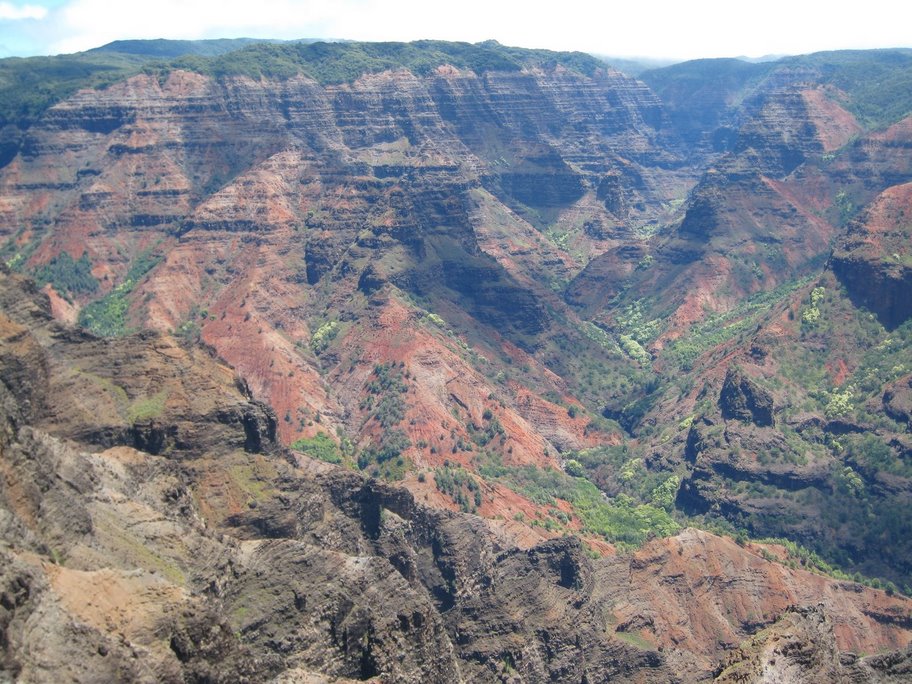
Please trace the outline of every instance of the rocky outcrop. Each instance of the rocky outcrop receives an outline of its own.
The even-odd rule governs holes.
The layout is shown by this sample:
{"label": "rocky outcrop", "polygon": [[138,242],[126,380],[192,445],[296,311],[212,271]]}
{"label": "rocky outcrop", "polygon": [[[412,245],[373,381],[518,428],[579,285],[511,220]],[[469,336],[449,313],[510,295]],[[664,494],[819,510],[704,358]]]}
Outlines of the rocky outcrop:
{"label": "rocky outcrop", "polygon": [[[705,417],[695,421],[689,430],[683,447],[685,461],[693,464],[689,473],[683,480],[677,495],[677,507],[691,514],[705,514],[712,511],[728,519],[741,521],[758,537],[782,535],[786,531],[795,538],[803,539],[810,543],[820,535],[819,522],[821,501],[834,491],[831,466],[825,459],[808,461],[804,453],[795,454],[793,447],[780,432],[770,427],[759,427],[749,420],[718,421]],[[760,493],[769,491],[783,492],[781,500],[773,500]]]}
{"label": "rocky outcrop", "polygon": [[912,288],[912,253],[909,248],[910,232],[906,212],[912,210],[912,182],[889,188],[874,201],[862,217],[852,224],[847,240],[831,257],[830,266],[856,303],[874,312],[887,329],[894,329],[912,316],[912,299],[908,296]]}
{"label": "rocky outcrop", "polygon": [[[251,399],[244,386],[236,382],[233,373],[201,350],[181,346],[172,338],[149,330],[115,343],[61,326],[51,318],[46,295],[34,289],[26,279],[8,274],[0,274],[0,288],[6,297],[16,297],[16,304],[0,312],[0,329],[5,337],[0,377],[5,387],[20,399],[19,406],[23,420],[48,430],[97,447],[129,446],[154,454],[186,455],[240,448],[259,453],[276,448],[276,417],[270,408]],[[56,395],[80,398],[69,405],[49,399]]]}
{"label": "rocky outcrop", "polygon": [[779,621],[755,635],[730,654],[714,681],[723,684],[755,682],[898,682],[912,674],[912,651],[908,650],[885,657],[881,656],[860,657],[853,652],[841,652],[837,649],[833,625],[822,606],[791,607]]}
{"label": "rocky outcrop", "polygon": [[831,267],[859,305],[874,312],[887,329],[894,329],[912,316],[912,306],[909,302],[908,293],[912,287],[912,268],[902,265],[879,260],[874,260],[849,252],[838,252],[833,255]]}
{"label": "rocky outcrop", "polygon": [[884,410],[890,417],[897,421],[912,424],[912,376],[906,376],[893,383],[885,389],[882,398],[882,402]]}
{"label": "rocky outcrop", "polygon": [[[251,454],[231,439],[215,449],[202,430],[185,434],[202,442],[159,455],[119,446],[92,453],[85,436],[67,443],[49,433],[72,429],[74,423],[49,422],[42,429],[13,422],[14,408],[30,392],[0,386],[4,421],[0,489],[0,518],[4,539],[0,611],[4,669],[23,679],[105,678],[162,681],[253,681],[291,670],[362,679],[380,676],[398,681],[439,682],[509,679],[515,671],[528,680],[608,675],[667,682],[672,675],[661,658],[607,639],[599,622],[575,634],[565,629],[588,613],[594,584],[591,563],[578,540],[559,540],[524,552],[507,545],[478,518],[436,511],[417,504],[409,492],[339,471],[309,478],[282,459]],[[157,335],[73,349],[47,336],[55,366],[68,362],[113,361],[121,345],[142,360],[140,344],[159,349]],[[190,356],[183,375],[209,378],[209,398],[238,391],[234,383],[206,358]],[[73,388],[58,383],[52,372],[48,414],[70,405]],[[216,416],[200,415],[195,420],[217,434],[231,427],[242,436],[243,426],[219,423]],[[133,369],[121,366],[125,377],[113,372],[108,381],[130,393]],[[52,323],[46,333],[60,333]]]}
{"label": "rocky outcrop", "polygon": [[760,427],[772,426],[774,422],[773,413],[773,400],[771,394],[745,375],[737,368],[731,367],[727,370],[719,397],[719,405],[723,418],[727,420],[737,419],[742,421],[751,422]]}

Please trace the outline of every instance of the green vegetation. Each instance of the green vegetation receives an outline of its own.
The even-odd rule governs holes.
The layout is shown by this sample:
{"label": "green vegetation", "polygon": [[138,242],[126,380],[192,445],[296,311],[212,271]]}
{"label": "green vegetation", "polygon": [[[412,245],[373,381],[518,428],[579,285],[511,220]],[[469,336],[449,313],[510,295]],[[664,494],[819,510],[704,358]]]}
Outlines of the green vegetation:
{"label": "green vegetation", "polygon": [[[842,455],[846,461],[860,464],[867,470],[872,469],[897,475],[907,478],[912,478],[912,462],[898,454],[881,436],[873,433],[860,433],[862,434],[846,435],[840,440]],[[863,494],[863,487],[855,485],[859,476],[852,471],[852,476],[844,470],[843,477],[848,478],[853,494]]]}
{"label": "green vegetation", "polygon": [[554,505],[559,498],[570,503],[575,514],[580,518],[585,532],[599,535],[611,542],[624,546],[636,546],[653,537],[669,536],[680,530],[678,525],[665,509],[650,503],[642,503],[627,494],[621,494],[609,500],[591,481],[584,478],[571,476],[564,472],[552,469],[541,469],[535,466],[505,467],[498,456],[489,454],[479,468],[480,474],[487,479],[499,482],[522,494],[539,505]]}
{"label": "green vegetation", "polygon": [[446,324],[443,318],[434,313],[428,312],[423,316],[423,319],[441,328],[446,328]]}
{"label": "green vegetation", "polygon": [[[845,294],[835,287],[815,287],[804,309],[816,311],[810,324],[802,314],[801,330],[802,344],[788,349],[778,360],[782,367],[781,376],[807,393],[802,409],[820,411],[829,418],[850,418],[893,430],[898,429],[882,412],[872,410],[872,402],[878,402],[885,384],[897,379],[911,370],[908,351],[912,343],[912,321],[907,322],[889,334],[868,311],[854,307]],[[846,369],[854,367],[854,372],[839,379],[840,387],[833,390],[833,378],[826,368],[835,359],[845,359]]]}
{"label": "green vegetation", "polygon": [[343,461],[341,448],[327,434],[320,432],[310,438],[302,438],[297,440],[291,444],[291,448],[301,452],[313,458],[333,464],[341,464]]}
{"label": "green vegetation", "polygon": [[162,39],[118,40],[91,50],[86,54],[113,53],[158,58],[174,58],[187,55],[216,56],[239,49],[251,44],[265,41],[249,38],[229,39],[180,40]]}
{"label": "green vegetation", "polygon": [[126,326],[126,316],[129,306],[128,296],[136,284],[127,279],[102,299],[87,305],[79,312],[78,324],[95,334],[104,337],[115,337],[124,335],[131,331]]}
{"label": "green vegetation", "polygon": [[640,635],[634,632],[621,631],[613,632],[616,637],[637,648],[644,651],[655,651],[656,647],[650,642]]}
{"label": "green vegetation", "polygon": [[[801,567],[806,570],[845,581],[853,581],[860,584],[877,588],[884,588],[888,585],[893,586],[893,591],[898,591],[892,582],[884,582],[876,578],[865,577],[859,573],[849,574],[828,563],[816,553],[793,541],[783,538],[762,538],[754,541],[759,544],[770,545],[778,545],[784,548],[786,555],[784,563],[791,567]],[[779,560],[776,556],[764,550],[763,556],[768,560]]]}
{"label": "green vegetation", "polygon": [[903,324],[888,335],[878,324],[876,332],[879,339],[875,343],[867,345],[852,379],[853,384],[858,392],[868,397],[881,392],[884,384],[891,382],[912,371],[912,361],[908,352],[912,346],[912,319]]}
{"label": "green vegetation", "polygon": [[586,477],[605,491],[617,492],[637,501],[650,504],[669,512],[673,509],[674,499],[681,481],[677,474],[651,470],[647,468],[639,453],[626,445],[596,447],[580,451],[574,455],[574,459],[584,470]]}
{"label": "green vegetation", "polygon": [[806,65],[818,69],[823,82],[834,86],[845,94],[843,105],[868,127],[877,128],[899,120],[912,112],[912,50],[848,50],[817,53],[799,57],[786,58],[780,62],[786,68]]}
{"label": "green vegetation", "polygon": [[168,393],[165,389],[153,395],[135,400],[128,409],[128,418],[129,422],[134,423],[147,421],[161,416],[163,412]]}
{"label": "green vegetation", "polygon": [[360,470],[365,471],[371,476],[393,481],[402,479],[407,469],[407,459],[401,454],[412,445],[406,434],[401,429],[395,429],[384,433],[380,443],[370,446],[362,451],[358,456],[357,463]]}
{"label": "green vegetation", "polygon": [[672,109],[672,117],[681,124],[705,130],[709,121],[718,121],[734,102],[742,102],[766,82],[776,83],[790,72],[816,72],[820,83],[834,86],[844,94],[842,104],[866,126],[876,128],[895,122],[912,112],[912,51],[905,49],[849,50],[826,52],[784,58],[773,62],[750,63],[735,59],[701,59],[643,72],[641,76]]}
{"label": "green vegetation", "polygon": [[371,395],[382,395],[390,392],[403,393],[407,391],[407,387],[404,383],[402,373],[400,369],[402,367],[393,362],[375,365],[373,372],[373,380],[368,384],[367,389]]}
{"label": "green vegetation", "polygon": [[841,390],[834,390],[831,394],[828,402],[824,410],[825,416],[830,419],[843,417],[852,412],[853,407],[851,401],[853,394],[852,388],[848,387]]}
{"label": "green vegetation", "polygon": [[490,410],[486,410],[483,415],[484,424],[478,427],[474,422],[470,422],[467,426],[470,438],[474,443],[480,447],[486,446],[499,437],[503,437],[505,432],[499,420]]}
{"label": "green vegetation", "polygon": [[839,225],[844,227],[852,217],[856,213],[857,209],[854,204],[845,191],[840,191],[835,195],[834,202],[834,207],[836,211]]}
{"label": "green vegetation", "polygon": [[655,339],[661,331],[663,319],[659,318],[648,320],[647,313],[649,309],[648,302],[642,299],[638,299],[624,307],[623,311],[617,314],[616,323],[621,333],[641,345],[647,344]]}
{"label": "green vegetation", "polygon": [[[606,406],[617,407],[619,413],[629,406],[639,405],[655,387],[656,377],[649,362],[644,366],[630,358],[620,347],[616,339],[601,328],[587,321],[577,327],[569,321],[564,321],[564,328],[547,339],[538,356],[547,360],[549,369],[567,380],[577,397],[588,410],[594,428],[602,423],[602,429],[615,430],[619,427],[614,424],[607,424],[601,415]],[[522,383],[535,383],[535,378],[523,376]],[[645,357],[640,356],[644,362],[649,355],[643,350]],[[554,398],[557,404],[563,403],[559,398]]]}
{"label": "green vegetation", "polygon": [[318,356],[326,350],[331,342],[339,334],[340,326],[337,321],[333,320],[322,324],[312,336],[310,343],[311,350]]}
{"label": "green vegetation", "polygon": [[79,260],[75,260],[66,252],[62,252],[46,264],[35,269],[33,276],[38,284],[50,283],[59,294],[90,294],[98,290],[98,281],[92,276],[91,271],[92,266],[87,253],[83,252]]}
{"label": "green vegetation", "polygon": [[49,57],[11,58],[0,60],[0,126],[10,123],[26,127],[51,106],[71,95],[81,88],[91,87],[96,88],[105,87],[126,77],[139,73],[144,57],[115,54],[79,53]]}
{"label": "green vegetation", "polygon": [[195,320],[191,318],[180,324],[174,332],[175,336],[185,344],[194,344],[199,341],[201,334],[201,329],[199,323]]}
{"label": "green vegetation", "polygon": [[38,241],[34,240],[24,245],[20,246],[19,241],[24,231],[20,230],[17,234],[8,239],[0,250],[0,258],[9,270],[21,272],[25,263],[38,247]]}
{"label": "green vegetation", "polygon": [[216,75],[244,75],[254,78],[266,77],[287,78],[300,74],[308,75],[323,84],[351,82],[364,74],[404,68],[418,75],[429,74],[440,65],[448,64],[480,74],[492,71],[517,71],[527,67],[553,68],[558,65],[590,76],[604,65],[600,60],[584,53],[568,53],[505,47],[493,41],[475,44],[427,40],[408,43],[391,42],[381,43],[260,43],[207,60],[199,57],[189,57],[171,64]]}
{"label": "green vegetation", "polygon": [[619,338],[621,346],[625,353],[644,367],[648,367],[651,362],[651,357],[647,351],[633,338],[627,335],[620,335]]}
{"label": "green vegetation", "polygon": [[586,471],[580,462],[572,458],[565,461],[564,468],[565,472],[572,477],[586,477]]}
{"label": "green vegetation", "polygon": [[478,483],[470,473],[461,467],[452,467],[445,463],[444,468],[437,468],[434,472],[434,479],[437,490],[447,495],[458,505],[463,512],[474,514],[482,502],[482,495]]}
{"label": "green vegetation", "polygon": [[267,501],[275,492],[271,484],[275,481],[277,474],[275,468],[264,459],[258,457],[255,461],[247,463],[240,463],[229,466],[228,470],[234,483],[247,495],[249,501],[259,503]]}
{"label": "green vegetation", "polygon": [[650,498],[652,504],[670,513],[674,507],[674,503],[677,492],[680,485],[680,478],[676,475],[671,475],[663,482],[651,491]]}
{"label": "green vegetation", "polygon": [[792,292],[809,283],[810,277],[782,285],[770,291],[761,292],[746,299],[729,311],[708,316],[705,320],[694,326],[681,337],[670,344],[663,353],[663,358],[683,370],[691,370],[700,355],[756,328],[757,324],[761,317],[767,314],[773,306],[785,300]]}
{"label": "green vegetation", "polygon": [[[125,280],[104,297],[85,306],[80,312],[78,321],[79,325],[100,336],[109,337],[121,336],[131,332],[126,323],[127,313],[130,304],[129,296],[139,281],[160,261],[160,257],[153,254],[150,250],[139,255],[132,263]],[[195,326],[195,322],[188,322]],[[198,337],[198,325],[196,331]]]}
{"label": "green vegetation", "polygon": [[405,415],[405,405],[400,395],[407,392],[408,388],[403,379],[403,375],[399,366],[393,363],[375,365],[373,373],[373,379],[367,386],[368,396],[360,403],[360,408],[371,412],[370,417],[374,419],[384,428],[389,428],[395,426],[403,420]]}
{"label": "green vegetation", "polygon": [[618,346],[608,333],[593,323],[587,321],[583,321],[581,331],[588,339],[594,342],[610,353],[619,354],[620,350]]}
{"label": "green vegetation", "polygon": [[818,323],[821,317],[819,306],[824,299],[826,291],[824,287],[818,286],[813,289],[810,295],[810,305],[802,311],[802,323],[810,325]]}

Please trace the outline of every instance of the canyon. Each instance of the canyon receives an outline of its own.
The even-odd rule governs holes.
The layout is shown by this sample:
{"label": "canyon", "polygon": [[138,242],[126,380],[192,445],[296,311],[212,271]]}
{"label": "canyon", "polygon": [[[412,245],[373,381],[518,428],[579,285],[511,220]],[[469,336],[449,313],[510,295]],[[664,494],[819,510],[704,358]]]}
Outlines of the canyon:
{"label": "canyon", "polygon": [[110,82],[60,81],[60,95],[44,103],[10,89],[0,133],[0,365],[3,672],[22,681],[120,679],[159,681],[756,681],[776,675],[791,681],[900,681],[912,671],[910,407],[912,403],[912,153],[912,51],[827,52],[763,63],[705,59],[628,76],[589,55],[427,41],[408,44],[253,44],[163,61],[139,41],[54,60],[111,69]]}

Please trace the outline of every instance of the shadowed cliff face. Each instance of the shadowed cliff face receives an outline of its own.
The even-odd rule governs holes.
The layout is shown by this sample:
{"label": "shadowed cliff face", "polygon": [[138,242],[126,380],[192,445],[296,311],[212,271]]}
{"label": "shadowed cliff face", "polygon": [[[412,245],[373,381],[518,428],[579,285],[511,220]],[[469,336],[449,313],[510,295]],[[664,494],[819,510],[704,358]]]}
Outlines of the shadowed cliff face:
{"label": "shadowed cliff face", "polygon": [[[3,527],[0,624],[3,670],[21,679],[107,678],[159,681],[261,681],[275,677],[381,678],[409,682],[514,681],[694,681],[709,678],[728,649],[779,617],[789,604],[818,601],[835,634],[827,648],[872,651],[905,646],[909,641],[909,600],[785,567],[761,557],[760,552],[694,529],[649,543],[635,553],[592,558],[577,537],[565,537],[520,549],[497,527],[478,517],[429,508],[407,491],[280,449],[268,431],[269,415],[207,354],[178,345],[168,336],[145,334],[109,341],[75,333],[49,319],[47,298],[19,278],[0,276],[0,353],[0,521]],[[175,441],[157,454],[143,445],[118,443],[117,418],[174,429]],[[168,396],[155,418],[139,417],[137,405],[117,403],[140,395],[152,375]],[[77,410],[86,391],[72,376],[88,376],[114,396],[91,412]],[[48,372],[24,382],[19,370],[40,358]],[[258,444],[251,444],[249,426],[262,420]],[[225,422],[228,413],[245,419]]]}
{"label": "shadowed cliff face", "polygon": [[910,221],[908,217],[912,211],[912,183],[892,187],[880,194],[861,217],[851,226],[845,243],[833,253],[831,267],[856,303],[875,312],[885,327],[893,330],[912,316],[912,251],[910,247]]}

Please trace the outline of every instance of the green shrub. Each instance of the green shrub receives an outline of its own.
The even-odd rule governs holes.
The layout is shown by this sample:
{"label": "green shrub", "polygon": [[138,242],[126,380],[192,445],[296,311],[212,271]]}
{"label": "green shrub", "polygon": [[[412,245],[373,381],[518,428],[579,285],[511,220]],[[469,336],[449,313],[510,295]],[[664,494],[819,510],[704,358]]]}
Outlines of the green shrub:
{"label": "green shrub", "polygon": [[384,434],[379,444],[375,444],[365,449],[358,455],[357,464],[359,468],[374,477],[381,477],[388,480],[400,480],[404,477],[406,469],[406,461],[402,454],[412,445],[403,430],[395,429],[389,431]]}
{"label": "green shrub", "polygon": [[852,412],[853,408],[851,400],[853,396],[852,388],[846,388],[842,390],[834,390],[831,394],[824,411],[827,418],[832,419],[842,417]]}
{"label": "green shrub", "polygon": [[333,464],[342,464],[342,454],[339,447],[327,434],[320,432],[310,438],[304,438],[297,440],[291,444],[291,448],[306,454],[311,457]]}
{"label": "green shrub", "polygon": [[500,482],[540,505],[554,505],[557,498],[569,502],[587,532],[602,536],[609,541],[625,545],[636,546],[654,536],[668,536],[677,532],[679,527],[666,510],[652,504],[637,502],[633,497],[623,494],[611,499],[606,499],[603,493],[589,480],[571,476],[564,472],[552,469],[541,469],[535,466],[504,467],[496,454],[487,454],[487,460],[481,463],[479,470],[483,477]]}
{"label": "green shrub", "polygon": [[483,501],[479,485],[474,476],[461,467],[451,467],[445,464],[444,468],[435,468],[434,477],[436,489],[445,494],[458,505],[463,512],[474,513]]}
{"label": "green shrub", "polygon": [[568,459],[564,465],[565,472],[572,477],[586,477],[586,471],[580,462],[574,459]]}
{"label": "green shrub", "polygon": [[62,252],[46,264],[35,269],[33,276],[38,283],[50,283],[59,294],[89,294],[98,290],[98,281],[92,276],[91,271],[92,266],[85,251],[79,260],[75,260],[66,252]]}
{"label": "green shrub", "polygon": [[656,506],[669,512],[673,511],[675,499],[680,483],[680,478],[676,475],[672,475],[652,491],[651,496],[651,503]]}
{"label": "green shrub", "polygon": [[[127,313],[130,305],[129,296],[139,281],[160,261],[160,257],[148,251],[142,253],[135,258],[124,281],[113,289],[104,297],[87,305],[79,313],[78,324],[97,335],[108,337],[122,336],[130,332],[127,326]],[[184,329],[179,328],[177,332],[183,337],[191,337],[195,341],[199,336],[199,327],[194,321],[188,321]]]}
{"label": "green shrub", "polygon": [[626,335],[620,335],[619,339],[621,346],[625,353],[644,367],[648,367],[651,362],[651,358],[648,352],[634,339],[630,336]]}
{"label": "green shrub", "polygon": [[319,355],[326,350],[331,342],[338,334],[340,327],[338,321],[328,321],[320,326],[313,334],[310,342],[310,346],[315,355]]}
{"label": "green shrub", "polygon": [[133,283],[129,280],[116,287],[102,299],[88,304],[80,311],[78,319],[79,325],[98,335],[106,337],[113,337],[125,335],[129,332],[126,323],[126,316],[129,306],[128,296],[133,287]]}

